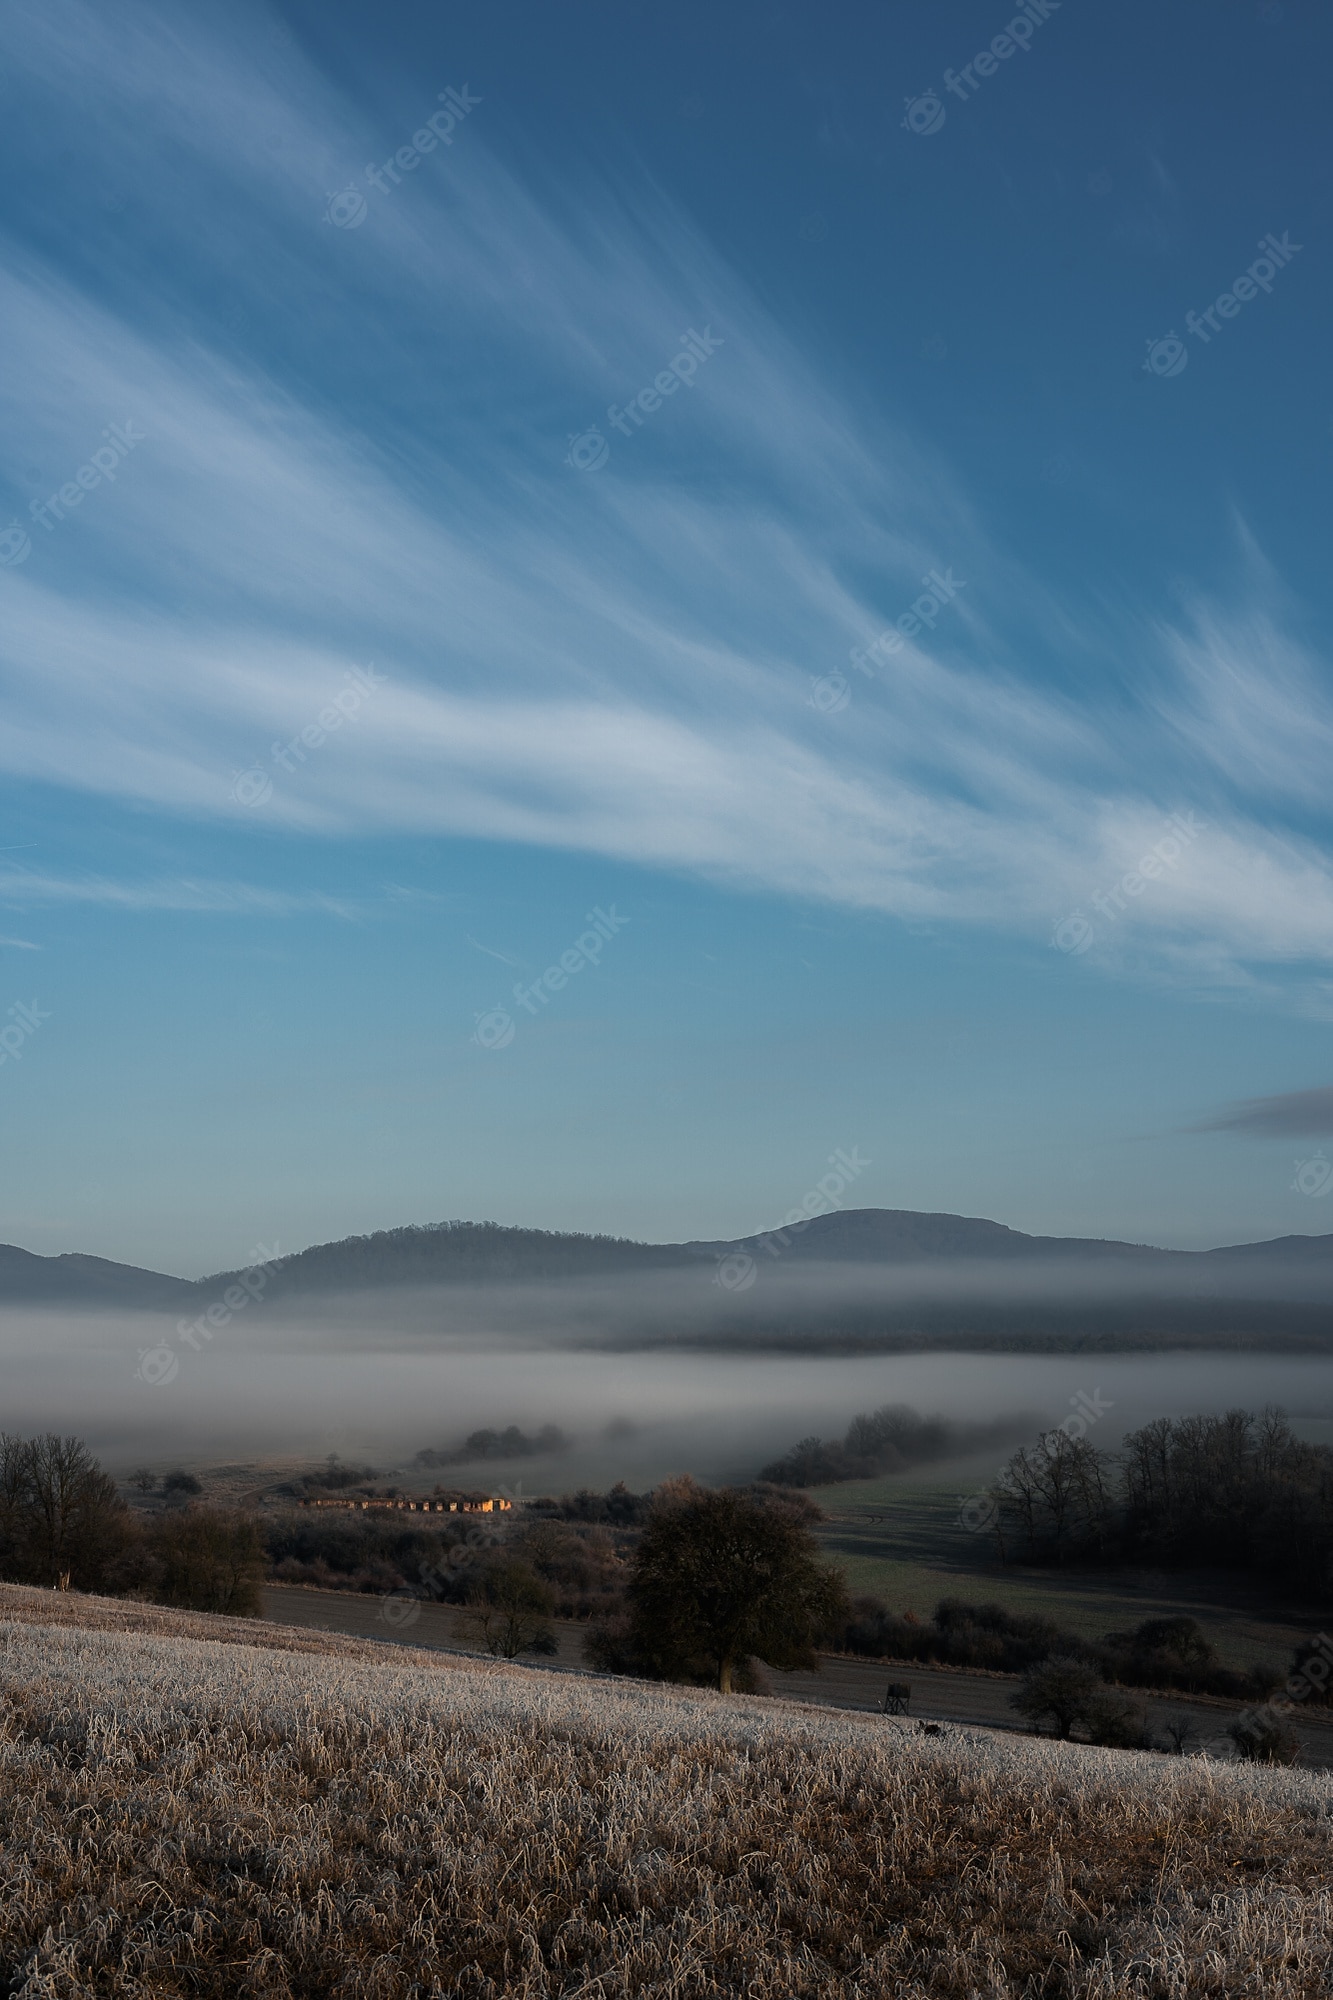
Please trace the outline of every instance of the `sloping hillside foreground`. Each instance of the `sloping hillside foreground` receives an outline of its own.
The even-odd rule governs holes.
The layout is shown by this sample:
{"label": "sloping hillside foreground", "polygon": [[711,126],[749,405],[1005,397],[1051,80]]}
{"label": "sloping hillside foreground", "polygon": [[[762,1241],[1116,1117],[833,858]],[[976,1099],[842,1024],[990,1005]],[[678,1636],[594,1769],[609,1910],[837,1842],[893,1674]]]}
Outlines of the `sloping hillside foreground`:
{"label": "sloping hillside foreground", "polygon": [[0,1589],[1,1957],[6,1993],[60,2000],[72,1995],[529,1996],[873,1996],[1144,1995],[1328,1993],[1333,1972],[1333,1913],[1328,1892],[1333,1784],[1324,1775],[1248,1769],[963,1732],[927,1739],[911,1723],[395,1651],[352,1640],[9,1588]]}

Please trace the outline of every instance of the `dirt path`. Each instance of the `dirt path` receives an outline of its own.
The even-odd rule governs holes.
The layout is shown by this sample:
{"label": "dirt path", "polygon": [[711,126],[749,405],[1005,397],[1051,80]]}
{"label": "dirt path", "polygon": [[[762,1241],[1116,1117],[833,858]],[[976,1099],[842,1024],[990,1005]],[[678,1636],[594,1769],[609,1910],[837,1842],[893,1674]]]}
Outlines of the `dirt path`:
{"label": "dirt path", "polygon": [[[951,1672],[917,1665],[893,1667],[878,1663],[825,1655],[819,1673],[766,1672],[775,1696],[846,1709],[878,1712],[889,1680],[907,1682],[912,1690],[908,1712],[919,1719],[1014,1730],[1021,1727],[1008,1701],[1019,1677]],[[264,1589],[264,1616],[272,1621],[451,1652],[478,1652],[461,1628],[461,1608],[411,1599],[271,1586]],[[1187,1713],[1194,1723],[1198,1745],[1220,1736],[1242,1705],[1212,1700],[1145,1697],[1143,1702],[1151,1729],[1163,1738],[1166,1719]],[[1292,1717],[1303,1746],[1302,1763],[1319,1768],[1333,1768],[1333,1716],[1326,1721]],[[582,1649],[584,1626],[553,1620],[558,1649],[549,1662],[566,1669],[587,1671]]]}

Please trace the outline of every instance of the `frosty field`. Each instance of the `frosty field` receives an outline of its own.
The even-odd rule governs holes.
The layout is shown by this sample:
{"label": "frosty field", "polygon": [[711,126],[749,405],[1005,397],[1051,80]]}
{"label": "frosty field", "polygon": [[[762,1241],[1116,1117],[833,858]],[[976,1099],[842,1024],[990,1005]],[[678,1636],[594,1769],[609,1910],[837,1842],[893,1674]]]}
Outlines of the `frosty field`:
{"label": "frosty field", "polygon": [[1333,1908],[1328,1891],[1333,1784],[1321,1774],[1272,1771],[964,1732],[928,1739],[914,1725],[764,1701],[465,1661],[351,1640],[8,1587],[0,1589],[4,1991],[32,2000],[82,1996],[514,1996],[749,1995],[756,2000],[1012,1996],[1310,1995],[1328,1992],[1333,1971]]}

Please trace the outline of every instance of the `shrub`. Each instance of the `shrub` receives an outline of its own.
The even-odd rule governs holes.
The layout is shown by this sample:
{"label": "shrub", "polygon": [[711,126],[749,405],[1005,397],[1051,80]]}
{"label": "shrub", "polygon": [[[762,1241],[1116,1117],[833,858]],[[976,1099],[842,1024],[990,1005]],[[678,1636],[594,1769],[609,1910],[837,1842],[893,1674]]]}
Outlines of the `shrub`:
{"label": "shrub", "polygon": [[840,1650],[869,1656],[943,1662],[952,1665],[1018,1673],[1054,1654],[1095,1661],[1095,1650],[1074,1634],[1037,1615],[1013,1613],[997,1603],[974,1604],[951,1598],[940,1600],[929,1623],[894,1613],[877,1597],[862,1594],[851,1601],[846,1618],[830,1637]]}
{"label": "shrub", "polygon": [[1144,1711],[1123,1694],[1111,1689],[1103,1689],[1086,1700],[1081,1719],[1092,1743],[1100,1746],[1130,1748],[1151,1746]]}
{"label": "shrub", "polygon": [[1170,1750],[1176,1755],[1183,1755],[1197,1738],[1198,1732],[1195,1718],[1183,1710],[1167,1718],[1163,1726]]}
{"label": "shrub", "polygon": [[497,1554],[478,1565],[471,1580],[465,1629],[494,1656],[512,1660],[522,1652],[554,1653],[557,1645],[546,1621],[554,1609],[554,1593],[527,1561],[511,1555]]}
{"label": "shrub", "polygon": [[261,1616],[260,1583],[263,1575],[264,1543],[255,1519],[242,1511],[203,1506],[189,1506],[158,1517],[148,1530],[148,1542],[158,1567],[157,1594],[162,1602],[182,1608],[248,1617]]}
{"label": "shrub", "polygon": [[349,1487],[367,1485],[378,1477],[375,1468],[367,1466],[360,1468],[340,1464],[334,1457],[323,1468],[304,1474],[301,1482],[304,1489],[311,1491],[341,1491]]}
{"label": "shrub", "polygon": [[1242,1760],[1289,1765],[1296,1762],[1300,1753],[1299,1738],[1287,1723],[1273,1711],[1257,1710],[1243,1715],[1226,1730]]}
{"label": "shrub", "polygon": [[1097,1671],[1084,1660],[1055,1656],[1030,1668],[1018,1690],[1010,1697],[1011,1705],[1037,1728],[1049,1718],[1055,1735],[1063,1740],[1069,1738],[1075,1723],[1088,1721],[1090,1714],[1101,1716],[1104,1688]]}

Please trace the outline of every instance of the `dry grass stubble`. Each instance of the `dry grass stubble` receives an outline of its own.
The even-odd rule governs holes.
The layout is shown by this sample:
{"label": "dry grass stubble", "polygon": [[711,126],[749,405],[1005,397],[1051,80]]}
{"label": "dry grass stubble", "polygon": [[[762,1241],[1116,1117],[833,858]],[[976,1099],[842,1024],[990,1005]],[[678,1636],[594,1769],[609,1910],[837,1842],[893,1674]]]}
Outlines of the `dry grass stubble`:
{"label": "dry grass stubble", "polygon": [[[421,1656],[381,1656],[352,1640],[288,1651],[242,1643],[256,1628],[153,1611],[148,1630],[104,1629],[99,1600],[66,1601],[62,1626],[39,1623],[51,1597],[5,1591],[0,1656],[4,1886],[0,1899],[6,1991],[23,1996],[386,1996],[753,1996],[753,2000],[1014,1996],[1315,1995],[1333,1990],[1333,1911],[1327,1890],[1333,1784],[1322,1775],[1245,1769],[970,1733],[928,1740],[894,1721]],[[226,1642],[185,1635],[228,1625]]]}

